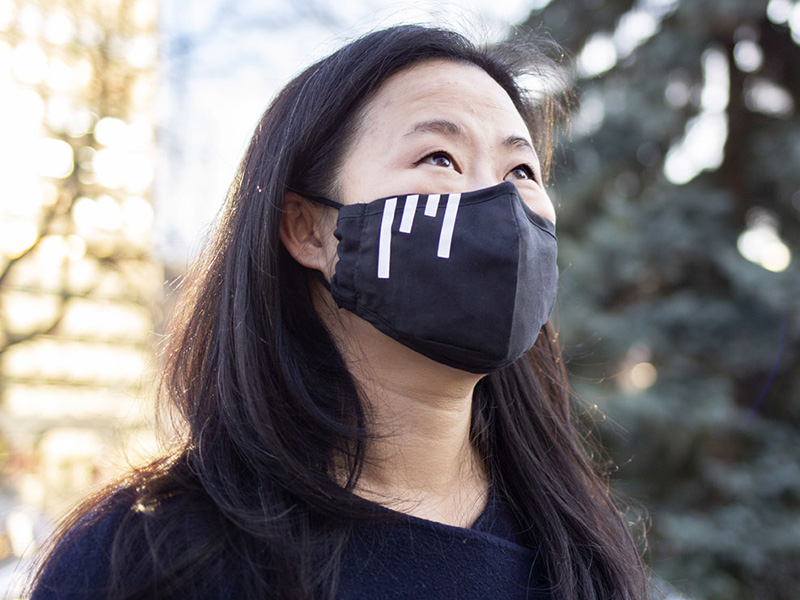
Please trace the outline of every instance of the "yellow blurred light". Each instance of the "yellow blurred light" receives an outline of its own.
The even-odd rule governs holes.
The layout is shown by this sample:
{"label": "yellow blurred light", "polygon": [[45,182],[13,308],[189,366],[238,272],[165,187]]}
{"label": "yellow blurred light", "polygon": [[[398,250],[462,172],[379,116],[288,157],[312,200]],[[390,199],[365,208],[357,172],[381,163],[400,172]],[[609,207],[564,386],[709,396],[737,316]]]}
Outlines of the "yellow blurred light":
{"label": "yellow blurred light", "polygon": [[[70,288],[79,290],[91,288],[102,276],[101,269],[96,261],[84,260],[79,260],[72,263],[68,272],[68,280]],[[64,331],[62,322],[60,327],[60,331]]]}
{"label": "yellow blurred light", "polygon": [[[149,429],[140,429],[128,432],[123,442],[123,462],[119,464],[116,470],[120,471],[129,469],[131,465],[145,465],[154,459],[159,453],[159,439],[155,432]],[[143,401],[141,409],[142,411],[150,409]]]}
{"label": "yellow blurred light", "polygon": [[15,258],[21,255],[35,244],[38,238],[38,229],[33,223],[27,222],[9,222],[4,220],[0,225],[0,246],[4,255],[11,259]]}
{"label": "yellow blurred light", "polygon": [[47,56],[39,46],[32,42],[23,42],[15,48],[13,55],[12,69],[15,76],[20,82],[33,85],[40,83],[44,79],[48,66]]}
{"label": "yellow blurred light", "polygon": [[152,162],[146,157],[140,154],[134,153],[129,153],[127,162],[128,166],[125,175],[125,188],[129,191],[135,193],[143,193],[147,191],[151,185],[153,181],[154,174]]}
{"label": "yellow blurred light", "polygon": [[10,542],[12,552],[15,556],[20,558],[29,556],[36,551],[36,547],[34,537],[33,522],[30,516],[25,512],[21,510],[14,510],[9,514],[5,524],[5,528]]}
{"label": "yellow blurred light", "polygon": [[110,189],[118,189],[124,186],[128,175],[130,154],[125,151],[113,149],[104,149],[97,152],[93,161],[94,171],[97,181],[100,185]]}
{"label": "yellow blurred light", "polygon": [[86,242],[82,237],[73,234],[66,237],[67,255],[70,260],[77,261],[84,257],[86,252]]}
{"label": "yellow blurred light", "polygon": [[78,39],[83,45],[91,47],[96,46],[103,42],[104,36],[103,31],[92,18],[83,18],[80,22],[78,28]]}
{"label": "yellow blurred light", "polygon": [[130,97],[132,108],[146,112],[152,104],[155,90],[152,79],[148,77],[139,77],[136,82],[132,84],[130,91]]}
{"label": "yellow blurred light", "polygon": [[60,489],[79,488],[92,484],[96,469],[95,465],[98,457],[102,455],[105,449],[98,432],[85,428],[75,428],[60,427],[50,429],[43,435],[38,448],[38,452],[44,469],[44,477],[49,485]]}
{"label": "yellow blurred light", "polygon": [[86,429],[60,428],[50,432],[42,439],[40,451],[49,457],[71,455],[80,455],[89,458],[95,456],[102,451],[102,444],[95,432]]}
{"label": "yellow blurred light", "polygon": [[128,141],[131,149],[140,150],[147,150],[151,148],[153,144],[153,129],[149,122],[145,120],[138,120],[130,123],[128,127]]}
{"label": "yellow blurred light", "polygon": [[46,138],[40,141],[37,155],[39,163],[39,173],[44,176],[59,179],[65,178],[72,174],[74,167],[74,155],[72,147],[67,143],[62,140],[51,138]]}
{"label": "yellow blurred light", "polygon": [[70,137],[75,138],[80,138],[87,134],[91,131],[93,122],[93,116],[88,110],[76,110],[71,115],[67,127],[67,132]]}
{"label": "yellow blurred light", "polygon": [[94,170],[93,162],[97,151],[92,146],[83,146],[78,149],[76,157],[76,161],[83,170]]}
{"label": "yellow blurred light", "polygon": [[630,372],[630,384],[637,389],[642,390],[649,388],[657,381],[657,369],[650,363],[644,361],[633,366]]}
{"label": "yellow blurred light", "polygon": [[0,195],[0,214],[9,219],[16,217],[31,222],[36,220],[44,203],[45,190],[36,176],[29,173],[22,173],[9,170],[9,172],[4,173],[0,170],[0,181],[2,185],[3,191]]}
{"label": "yellow blurred light", "polygon": [[105,146],[127,146],[128,136],[128,125],[120,119],[111,117],[104,117],[96,123],[94,131],[94,136],[97,142]]}
{"label": "yellow blurred light", "polygon": [[737,240],[737,249],[744,258],[771,272],[783,272],[791,262],[791,251],[781,239],[774,226],[769,222],[757,222],[742,233]]}
{"label": "yellow blurred light", "polygon": [[42,238],[37,245],[36,252],[37,261],[46,268],[51,268],[58,267],[63,261],[68,253],[68,249],[66,241],[62,235],[47,235]]}
{"label": "yellow blurred light", "polygon": [[45,495],[45,489],[42,480],[32,473],[25,473],[20,477],[19,488],[18,486],[20,500],[25,505],[42,509],[44,505]]}
{"label": "yellow blurred light", "polygon": [[123,206],[125,229],[130,233],[137,235],[145,234],[149,232],[152,225],[154,216],[152,206],[143,197],[132,196],[125,199]]}
{"label": "yellow blurred light", "polygon": [[75,200],[72,207],[72,218],[79,230],[90,231],[96,227],[95,208],[95,201],[91,198],[83,196]]}
{"label": "yellow blurred light", "polygon": [[21,2],[15,28],[29,38],[37,38],[42,28],[43,17],[41,9],[33,3],[29,2]]}
{"label": "yellow blurred light", "polygon": [[87,169],[85,168],[78,171],[78,178],[81,184],[89,186],[93,185],[97,183],[95,173],[94,175],[93,169]]}
{"label": "yellow blurred light", "polygon": [[103,195],[96,200],[95,205],[95,223],[98,228],[110,231],[118,230],[123,225],[123,214],[120,206],[116,199],[108,195]]}
{"label": "yellow blurred light", "polygon": [[[134,385],[139,381],[146,368],[147,354],[143,349],[132,345],[109,343],[67,342],[51,337],[16,345],[8,351],[6,372],[17,379],[36,379],[63,380],[75,382],[98,382]],[[112,336],[104,335],[103,337],[113,342]]]}
{"label": "yellow blurred light", "polygon": [[[60,301],[59,297],[53,294],[37,295],[27,293],[6,291],[3,296],[3,308],[12,332],[25,332],[46,327],[50,325],[57,314]],[[30,342],[13,346],[4,352],[3,361],[5,374],[17,375],[23,370],[40,369],[45,363],[30,362],[26,357],[26,349]]]}
{"label": "yellow blurred light", "polygon": [[12,65],[13,48],[6,42],[0,39],[0,78],[1,78],[11,72]]}
{"label": "yellow blurred light", "polygon": [[0,145],[0,153],[4,150],[13,150],[14,154],[18,156],[18,149],[10,148],[9,142],[14,141],[18,144],[31,144],[33,136],[38,137],[40,128],[44,119],[45,111],[45,103],[41,96],[35,91],[30,89],[21,89],[15,84],[16,89],[9,90],[8,94],[3,94],[1,98],[3,109],[0,113],[0,127],[2,127],[2,138],[3,144]]}
{"label": "yellow blurred light", "polygon": [[59,187],[52,182],[47,181],[42,183],[41,190],[42,190],[41,197],[41,204],[44,206],[54,206],[58,199],[60,191]]}
{"label": "yellow blurred light", "polygon": [[66,419],[71,420],[105,417],[125,418],[130,422],[129,416],[137,414],[140,403],[133,394],[121,392],[116,393],[108,389],[72,388],[43,385],[24,385],[8,384],[5,396],[5,411],[10,417],[44,419],[55,421]]}
{"label": "yellow blurred light", "polygon": [[71,103],[64,95],[54,95],[47,100],[47,108],[45,120],[47,127],[53,131],[62,132],[68,129],[70,117],[72,112]]}
{"label": "yellow blurred light", "polygon": [[53,44],[63,46],[72,42],[76,34],[75,25],[70,14],[62,10],[58,10],[51,13],[47,19],[44,31],[44,36],[47,41]]}
{"label": "yellow blurred light", "polygon": [[[112,304],[93,300],[76,298],[71,301],[70,309],[60,324],[60,331],[66,335],[85,337],[102,340],[140,339],[152,329],[151,316],[145,307],[133,304]],[[122,282],[120,291],[125,292],[124,286],[131,282]]]}
{"label": "yellow blurred light", "polygon": [[76,62],[73,66],[73,75],[75,82],[75,86],[79,88],[88,86],[92,81],[95,75],[94,67],[90,61],[84,58]]}
{"label": "yellow blurred light", "polygon": [[54,90],[67,90],[73,85],[73,77],[72,68],[62,57],[56,57],[51,60],[46,77],[46,82],[49,87]]}
{"label": "yellow blurred light", "polygon": [[131,14],[131,19],[139,28],[146,29],[154,25],[157,18],[157,4],[149,0],[138,0],[134,5]]}
{"label": "yellow blurred light", "polygon": [[0,31],[7,31],[12,25],[14,18],[14,13],[16,8],[15,3],[11,0],[0,0]]}
{"label": "yellow blurred light", "polygon": [[3,73],[4,69],[2,69],[2,57],[0,54],[0,98],[3,98],[4,102],[8,96],[14,89],[18,84],[9,76]]}
{"label": "yellow blurred light", "polygon": [[151,35],[141,35],[132,39],[128,44],[126,52],[126,57],[129,64],[135,68],[145,68],[151,66],[155,61],[157,53],[157,46],[156,41]]}

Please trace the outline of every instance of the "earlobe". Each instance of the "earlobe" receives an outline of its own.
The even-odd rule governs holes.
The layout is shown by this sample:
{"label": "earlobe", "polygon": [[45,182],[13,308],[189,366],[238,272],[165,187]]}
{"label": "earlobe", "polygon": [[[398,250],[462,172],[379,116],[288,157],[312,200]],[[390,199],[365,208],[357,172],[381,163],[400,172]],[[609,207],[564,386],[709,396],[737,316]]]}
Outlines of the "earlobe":
{"label": "earlobe", "polygon": [[324,231],[321,209],[296,193],[292,192],[287,192],[284,199],[284,206],[280,230],[280,238],[283,245],[296,261],[306,267],[327,273],[330,263],[330,255],[329,243]]}

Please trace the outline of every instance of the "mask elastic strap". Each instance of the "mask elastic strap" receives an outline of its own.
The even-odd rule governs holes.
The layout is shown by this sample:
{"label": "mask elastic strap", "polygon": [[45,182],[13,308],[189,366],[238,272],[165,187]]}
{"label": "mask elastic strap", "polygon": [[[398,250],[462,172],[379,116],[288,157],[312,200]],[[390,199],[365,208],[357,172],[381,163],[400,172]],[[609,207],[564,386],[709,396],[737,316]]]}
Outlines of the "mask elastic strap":
{"label": "mask elastic strap", "polygon": [[314,202],[328,206],[338,210],[345,206],[341,203],[323,197],[317,196],[305,195],[306,198]]}

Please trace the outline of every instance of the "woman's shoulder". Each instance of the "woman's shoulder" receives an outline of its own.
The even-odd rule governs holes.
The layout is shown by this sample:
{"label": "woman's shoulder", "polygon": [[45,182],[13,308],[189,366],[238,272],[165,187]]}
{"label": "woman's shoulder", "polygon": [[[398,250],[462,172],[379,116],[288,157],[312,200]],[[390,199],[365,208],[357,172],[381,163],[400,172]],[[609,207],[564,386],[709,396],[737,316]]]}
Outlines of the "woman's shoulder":
{"label": "woman's shoulder", "polygon": [[31,600],[89,600],[117,597],[152,597],[155,590],[161,598],[209,598],[218,597],[196,589],[195,576],[200,572],[211,590],[221,579],[214,577],[221,571],[222,537],[213,529],[216,519],[209,509],[207,499],[196,493],[172,490],[154,493],[135,486],[127,486],[112,490],[93,503],[83,505],[57,536],[33,585]]}
{"label": "woman's shoulder", "polygon": [[[67,529],[57,536],[37,577],[31,600],[71,599],[100,597],[108,586],[110,568],[116,539],[125,522],[137,518],[134,491],[129,489],[119,489],[90,506],[79,509],[80,515],[73,518]],[[140,540],[142,553],[145,548],[145,540]]]}

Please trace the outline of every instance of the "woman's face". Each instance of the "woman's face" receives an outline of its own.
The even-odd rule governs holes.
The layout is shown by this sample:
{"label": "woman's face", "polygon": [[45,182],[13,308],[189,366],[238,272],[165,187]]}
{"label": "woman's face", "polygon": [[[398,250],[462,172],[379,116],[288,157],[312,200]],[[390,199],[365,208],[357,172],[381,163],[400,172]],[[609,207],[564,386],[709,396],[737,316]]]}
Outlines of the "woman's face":
{"label": "woman's face", "polygon": [[[544,218],[555,221],[555,210],[541,182],[540,165],[526,126],[507,93],[484,71],[476,66],[442,60],[432,60],[403,70],[387,80],[365,106],[355,137],[345,155],[336,180],[336,199],[344,204],[365,203],[381,198],[409,194],[449,194],[470,192],[509,181],[516,185],[522,198],[532,210]],[[444,374],[472,386],[481,376],[433,361],[385,335],[366,321],[343,309],[335,309],[330,293],[318,295],[317,308],[340,347],[351,370],[385,365],[401,379],[411,371],[414,381],[425,381],[435,387],[434,379]],[[320,270],[328,281],[333,277],[337,255],[337,242],[333,234],[335,211],[327,210],[325,219],[315,221],[323,227],[316,231],[310,224],[315,220],[302,218],[303,211],[288,210],[282,239],[295,258],[308,268]],[[294,236],[293,230],[307,233]]]}
{"label": "woman's face", "polygon": [[526,126],[505,90],[483,70],[476,66],[441,60],[433,60],[406,69],[388,79],[366,106],[360,128],[339,172],[338,186],[339,200],[346,204],[368,202],[378,198],[411,193],[462,193],[492,186],[504,181],[512,181],[530,208],[546,219],[556,221],[554,208],[543,186],[539,161]]}

